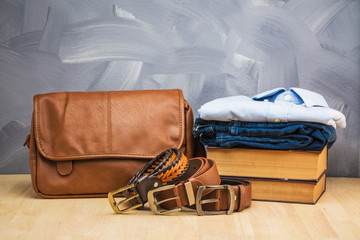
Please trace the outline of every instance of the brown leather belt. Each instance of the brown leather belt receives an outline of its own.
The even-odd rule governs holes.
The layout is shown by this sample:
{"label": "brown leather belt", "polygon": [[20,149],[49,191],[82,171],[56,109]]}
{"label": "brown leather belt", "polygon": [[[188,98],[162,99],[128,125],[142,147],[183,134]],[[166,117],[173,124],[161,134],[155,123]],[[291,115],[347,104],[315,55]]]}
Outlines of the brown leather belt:
{"label": "brown leather belt", "polygon": [[[141,207],[148,201],[152,212],[156,214],[165,214],[180,211],[183,206],[195,209],[199,215],[212,214],[230,214],[234,211],[240,211],[251,205],[251,184],[236,177],[220,177],[214,161],[210,159],[202,158],[194,158],[186,161],[184,156],[178,149],[171,149],[164,152],[144,166],[130,181],[128,186],[116,190],[109,193],[109,201],[113,209],[117,213],[123,213],[129,210]],[[123,192],[127,198],[117,203],[113,195]],[[132,206],[122,209],[118,207],[127,202],[131,202]],[[171,179],[171,181],[164,182],[164,178],[159,178],[158,175],[167,176],[167,180]],[[176,171],[177,165],[182,165],[182,171]],[[173,166],[171,174],[169,174],[170,166]],[[179,159],[182,159],[181,164]],[[185,162],[187,163],[185,168]]]}
{"label": "brown leather belt", "polygon": [[[144,165],[144,167],[136,173],[132,179],[128,183],[128,185],[119,189],[109,192],[108,197],[111,206],[116,213],[123,213],[133,209],[143,207],[148,200],[148,192],[151,190],[164,185],[175,183],[179,177],[181,177],[186,171],[189,165],[189,162],[185,155],[178,149],[170,149],[165,151]],[[115,200],[115,194],[122,194],[127,198],[117,203]],[[131,204],[130,206],[121,209],[120,206],[123,206],[127,204]]]}

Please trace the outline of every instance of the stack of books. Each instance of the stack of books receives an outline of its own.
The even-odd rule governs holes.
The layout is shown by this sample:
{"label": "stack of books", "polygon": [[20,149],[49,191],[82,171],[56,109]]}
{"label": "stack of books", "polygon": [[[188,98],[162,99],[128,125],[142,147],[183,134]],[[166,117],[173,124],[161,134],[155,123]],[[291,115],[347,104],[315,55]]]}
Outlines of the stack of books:
{"label": "stack of books", "polygon": [[246,149],[234,148],[228,149],[212,147],[207,147],[207,157],[216,161],[218,172],[222,175],[240,176],[245,180],[252,182],[252,200],[258,200],[303,203],[315,204],[325,191],[326,187],[327,146],[320,152],[310,152],[302,151]]}

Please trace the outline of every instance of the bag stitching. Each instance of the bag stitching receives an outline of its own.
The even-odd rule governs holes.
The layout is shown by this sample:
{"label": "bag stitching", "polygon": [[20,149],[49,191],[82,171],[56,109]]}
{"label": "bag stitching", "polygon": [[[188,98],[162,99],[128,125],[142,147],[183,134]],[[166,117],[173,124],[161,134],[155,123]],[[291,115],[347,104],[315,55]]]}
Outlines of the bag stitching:
{"label": "bag stitching", "polygon": [[110,92],[108,92],[108,96],[107,113],[107,138],[108,152],[112,153],[112,134],[111,117],[111,99]]}

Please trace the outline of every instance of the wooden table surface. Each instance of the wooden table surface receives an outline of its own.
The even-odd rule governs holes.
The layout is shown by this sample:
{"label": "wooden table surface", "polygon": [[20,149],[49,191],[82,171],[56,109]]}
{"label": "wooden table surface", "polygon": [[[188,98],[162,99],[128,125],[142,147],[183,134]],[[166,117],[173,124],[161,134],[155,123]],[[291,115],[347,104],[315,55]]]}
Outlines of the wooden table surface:
{"label": "wooden table surface", "polygon": [[104,198],[72,199],[42,199],[33,192],[31,184],[30,175],[0,175],[0,239],[169,239],[271,239],[360,239],[360,178],[327,178],[327,190],[316,205],[278,203],[254,201],[251,207],[243,211],[228,215],[198,216],[194,211],[185,211],[169,216],[154,216],[150,210],[134,210],[122,215],[115,215],[109,205],[108,200]]}

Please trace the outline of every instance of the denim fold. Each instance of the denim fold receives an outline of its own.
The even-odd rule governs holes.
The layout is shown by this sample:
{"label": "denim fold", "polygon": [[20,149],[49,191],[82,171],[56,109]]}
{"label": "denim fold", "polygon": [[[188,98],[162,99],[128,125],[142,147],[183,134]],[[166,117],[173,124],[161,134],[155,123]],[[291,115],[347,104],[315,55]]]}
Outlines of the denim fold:
{"label": "denim fold", "polygon": [[259,122],[224,121],[205,120],[197,117],[194,124],[193,131],[194,137],[199,137],[202,144],[208,146],[227,148],[247,148],[262,149],[285,150],[316,151],[321,151],[327,144],[329,149],[336,140],[336,129],[332,126],[318,123],[308,122],[269,123]]}

